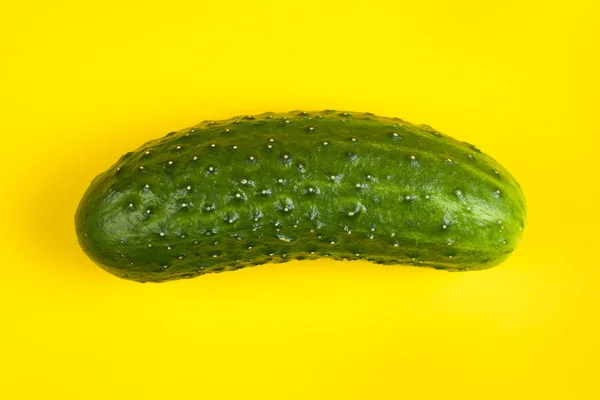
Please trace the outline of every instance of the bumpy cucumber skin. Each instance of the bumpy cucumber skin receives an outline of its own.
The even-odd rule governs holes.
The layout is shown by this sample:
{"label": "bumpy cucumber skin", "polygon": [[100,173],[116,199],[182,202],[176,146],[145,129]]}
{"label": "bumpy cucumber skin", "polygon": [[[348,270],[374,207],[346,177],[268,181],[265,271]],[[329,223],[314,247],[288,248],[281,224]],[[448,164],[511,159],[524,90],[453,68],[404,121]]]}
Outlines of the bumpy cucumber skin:
{"label": "bumpy cucumber skin", "polygon": [[386,118],[367,113],[335,111],[305,112],[296,110],[288,113],[267,113],[218,121],[208,121],[149,142],[126,154],[113,166],[95,178],[84,195],[75,214],[76,231],[81,248],[97,264],[116,276],[140,282],[161,282],[268,263],[325,257],[352,260],[362,259],[383,264],[407,264],[453,271],[485,269],[496,265],[508,257],[520,240],[526,223],[526,202],[519,184],[500,164],[470,144],[453,139],[425,125],[414,125],[397,118]]}

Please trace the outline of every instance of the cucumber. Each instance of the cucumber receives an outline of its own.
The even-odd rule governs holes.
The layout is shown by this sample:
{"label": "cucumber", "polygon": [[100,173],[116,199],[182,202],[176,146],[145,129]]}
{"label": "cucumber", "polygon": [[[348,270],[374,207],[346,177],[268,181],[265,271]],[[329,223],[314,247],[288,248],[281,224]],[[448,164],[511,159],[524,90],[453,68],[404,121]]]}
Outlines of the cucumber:
{"label": "cucumber", "polygon": [[75,215],[76,234],[83,251],[99,266],[119,277],[140,282],[161,282],[268,263],[328,257],[337,260],[365,260],[382,264],[404,264],[454,271],[478,270],[495,266],[508,257],[520,241],[526,221],[526,203],[521,187],[508,171],[473,145],[458,141],[426,125],[415,125],[399,119],[359,113],[330,110],[310,112],[296,110],[288,113],[266,113],[217,121],[206,121],[147,143],[123,156],[110,168],[95,178],[81,200]]}

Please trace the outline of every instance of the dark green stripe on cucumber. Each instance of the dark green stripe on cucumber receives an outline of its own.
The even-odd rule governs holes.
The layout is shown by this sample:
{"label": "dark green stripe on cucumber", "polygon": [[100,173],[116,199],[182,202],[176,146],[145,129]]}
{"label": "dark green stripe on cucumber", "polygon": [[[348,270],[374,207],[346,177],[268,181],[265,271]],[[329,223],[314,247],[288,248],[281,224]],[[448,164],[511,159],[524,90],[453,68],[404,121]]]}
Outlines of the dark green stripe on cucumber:
{"label": "dark green stripe on cucumber", "polygon": [[147,143],[135,151],[125,154],[116,164],[95,178],[81,200],[75,216],[76,231],[81,246],[87,255],[101,267],[119,277],[142,282],[160,282],[273,262],[324,257],[352,260],[362,259],[381,264],[408,264],[454,271],[483,269],[497,265],[507,257],[519,243],[526,220],[526,204],[520,185],[502,166],[472,145],[458,141],[425,125],[417,126],[399,119],[376,116],[372,114],[327,110],[320,112],[267,113],[218,121],[207,121]]}

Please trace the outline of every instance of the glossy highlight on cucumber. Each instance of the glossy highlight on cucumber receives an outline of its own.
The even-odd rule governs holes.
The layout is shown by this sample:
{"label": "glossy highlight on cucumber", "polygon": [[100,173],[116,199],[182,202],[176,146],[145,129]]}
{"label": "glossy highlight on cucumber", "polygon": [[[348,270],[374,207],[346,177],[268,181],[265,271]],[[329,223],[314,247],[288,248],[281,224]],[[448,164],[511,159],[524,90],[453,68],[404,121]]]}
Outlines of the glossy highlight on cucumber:
{"label": "glossy highlight on cucumber", "polygon": [[526,223],[526,203],[520,185],[501,165],[474,146],[454,139],[426,125],[415,125],[402,120],[361,113],[330,110],[310,112],[297,110],[286,113],[266,113],[217,121],[206,121],[149,142],[123,156],[114,165],[94,179],[81,200],[75,215],[76,233],[82,249],[99,266],[119,277],[140,282],[162,282],[268,263],[328,257],[337,260],[365,260],[382,264],[404,264],[453,271],[463,271],[490,268],[505,260],[519,243]]}

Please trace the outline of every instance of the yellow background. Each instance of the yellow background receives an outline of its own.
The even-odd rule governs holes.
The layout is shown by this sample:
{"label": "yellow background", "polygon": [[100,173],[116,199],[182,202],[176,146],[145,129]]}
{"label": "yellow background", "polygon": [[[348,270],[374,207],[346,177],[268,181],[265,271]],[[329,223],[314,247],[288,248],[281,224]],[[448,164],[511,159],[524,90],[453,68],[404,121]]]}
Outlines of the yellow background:
{"label": "yellow background", "polygon": [[[600,282],[599,261],[600,204],[598,6],[595,1],[302,1],[107,1],[21,1],[4,4],[0,22],[0,188],[0,399],[420,399],[425,398],[496,399],[600,399],[598,383]],[[454,137],[474,143],[506,166],[523,185],[530,210],[523,243],[507,262],[494,269],[469,273],[449,273],[409,267],[384,267],[361,262],[289,262],[157,285],[121,281],[93,265],[77,246],[73,223],[74,209],[91,180],[125,153],[146,141],[202,121],[267,111],[316,110],[325,108],[364,111],[430,125]]]}

